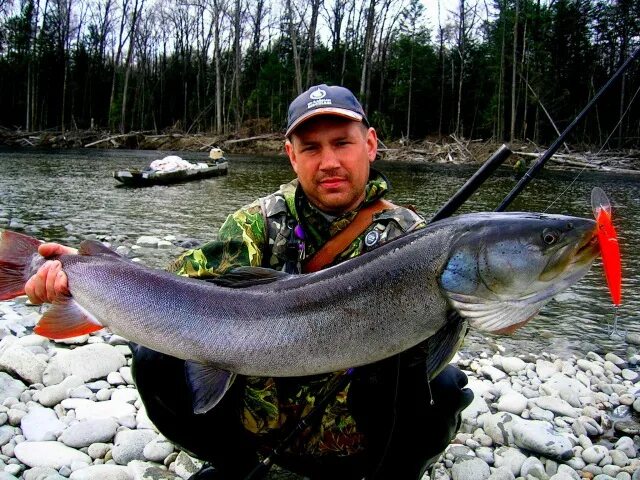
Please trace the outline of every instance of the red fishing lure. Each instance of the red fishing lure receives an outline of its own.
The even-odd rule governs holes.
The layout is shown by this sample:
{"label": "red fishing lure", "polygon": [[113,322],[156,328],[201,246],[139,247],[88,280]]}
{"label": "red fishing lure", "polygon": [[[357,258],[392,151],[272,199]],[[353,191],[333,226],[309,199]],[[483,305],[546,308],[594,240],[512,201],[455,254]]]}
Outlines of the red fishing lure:
{"label": "red fishing lure", "polygon": [[593,212],[598,226],[598,230],[597,234],[601,253],[603,266],[607,283],[614,306],[620,306],[622,293],[621,284],[622,275],[621,272],[621,258],[618,240],[616,231],[612,223],[611,205],[604,191],[596,186],[592,191],[591,197]]}

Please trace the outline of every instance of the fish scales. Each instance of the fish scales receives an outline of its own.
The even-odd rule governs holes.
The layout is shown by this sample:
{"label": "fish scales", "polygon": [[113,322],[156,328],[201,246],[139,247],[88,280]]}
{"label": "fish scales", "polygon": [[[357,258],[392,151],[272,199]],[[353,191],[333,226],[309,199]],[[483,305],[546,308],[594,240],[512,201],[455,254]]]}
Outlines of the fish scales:
{"label": "fish scales", "polygon": [[[424,278],[436,278],[428,269],[434,255],[442,257],[452,236],[449,229],[441,229],[407,242],[402,259],[381,257],[376,262],[352,260],[353,266],[337,265],[329,275],[324,271],[308,275],[307,282],[301,282],[302,277],[294,277],[261,287],[238,289],[219,287],[206,282],[176,276],[166,272],[144,269],[134,264],[109,257],[97,262],[86,256],[65,256],[61,257],[73,297],[98,319],[109,318],[110,329],[136,342],[177,357],[215,364],[240,374],[289,376],[332,371],[378,360],[409,348],[433,333],[444,323],[446,302],[435,286],[428,288],[433,294],[416,296],[415,284],[424,285]],[[103,285],[114,285],[106,291]]]}
{"label": "fish scales", "polygon": [[[426,339],[437,338],[436,352],[441,359],[429,359],[432,365],[448,361],[458,346],[468,326],[491,332],[508,333],[528,322],[552,296],[574,284],[587,272],[598,252],[593,219],[522,212],[467,214],[436,222],[354,259],[316,273],[279,278],[273,282],[240,288],[230,288],[157,270],[151,270],[121,258],[99,244],[87,242],[85,254],[60,256],[74,303],[89,313],[80,319],[96,323],[57,329],[57,323],[67,323],[67,317],[46,313],[35,331],[61,339],[68,332],[91,331],[104,326],[128,339],[158,351],[234,373],[259,376],[296,376],[334,371],[378,361],[411,348]],[[9,254],[14,237],[3,234],[0,244],[0,263]],[[12,292],[0,282],[0,298],[9,298]]]}

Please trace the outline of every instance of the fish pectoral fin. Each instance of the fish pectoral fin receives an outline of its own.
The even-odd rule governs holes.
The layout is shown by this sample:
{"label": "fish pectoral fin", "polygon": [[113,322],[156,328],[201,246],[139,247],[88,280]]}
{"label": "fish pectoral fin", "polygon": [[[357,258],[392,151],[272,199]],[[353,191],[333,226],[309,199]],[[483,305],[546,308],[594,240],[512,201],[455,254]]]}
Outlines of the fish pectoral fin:
{"label": "fish pectoral fin", "polygon": [[192,392],[193,411],[197,414],[202,414],[207,412],[217,405],[231,386],[237,374],[208,365],[190,361],[185,361],[185,373]]}
{"label": "fish pectoral fin", "polygon": [[241,288],[270,283],[290,277],[292,275],[273,269],[261,267],[246,267],[233,268],[222,276],[209,280],[217,285],[232,288]]}
{"label": "fish pectoral fin", "polygon": [[96,318],[81,306],[71,297],[65,297],[67,298],[54,302],[41,318],[38,323],[34,328],[34,332],[42,336],[52,339],[62,339],[87,334],[105,328]]}
{"label": "fish pectoral fin", "polygon": [[78,254],[88,256],[95,256],[99,255],[106,256],[111,256],[120,259],[124,259],[119,254],[102,243],[98,241],[94,240],[85,240],[81,242],[78,250]]}
{"label": "fish pectoral fin", "polygon": [[453,306],[458,313],[467,320],[472,328],[476,328],[483,331],[500,334],[504,334],[511,333],[521,326],[538,313],[542,305],[541,303],[537,303],[498,301],[484,302],[462,295],[451,295],[450,299]]}

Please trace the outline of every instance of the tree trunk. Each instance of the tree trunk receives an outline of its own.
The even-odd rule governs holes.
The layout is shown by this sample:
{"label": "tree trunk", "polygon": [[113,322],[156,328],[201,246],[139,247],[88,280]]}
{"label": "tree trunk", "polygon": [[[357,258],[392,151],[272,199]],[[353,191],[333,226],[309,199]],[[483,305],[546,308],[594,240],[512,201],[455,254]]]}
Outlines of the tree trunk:
{"label": "tree trunk", "polygon": [[240,94],[242,57],[241,52],[241,0],[236,0],[235,4],[234,21],[234,55],[235,61],[234,68],[235,90],[235,118],[236,130],[240,129],[243,114],[242,109],[242,103]]}
{"label": "tree trunk", "polygon": [[367,20],[364,39],[364,46],[360,90],[360,99],[366,112],[368,108],[368,102],[369,92],[368,88],[370,75],[372,50],[373,48],[374,24],[375,16],[376,0],[370,0],[369,6],[367,12]]}
{"label": "tree trunk", "polygon": [[455,132],[456,136],[462,136],[461,117],[462,92],[465,62],[465,38],[466,34],[465,17],[465,0],[460,0],[459,7],[460,7],[459,14],[460,15],[459,22],[458,52],[460,60],[460,66],[458,88],[458,94],[456,122]]}
{"label": "tree trunk", "polygon": [[300,62],[300,59],[297,42],[297,27],[294,23],[294,11],[291,0],[287,0],[287,9],[289,17],[289,32],[292,45],[292,52],[294,65],[296,94],[298,95],[302,93],[302,74]]}
{"label": "tree trunk", "polygon": [[125,62],[125,78],[123,88],[123,95],[121,112],[120,127],[121,134],[126,131],[126,118],[127,96],[128,87],[131,71],[131,63],[135,47],[137,23],[139,15],[139,12],[145,0],[140,0],[140,4],[137,0],[135,0],[131,17],[131,22],[129,34],[129,44],[126,61]]}
{"label": "tree trunk", "polygon": [[313,59],[315,48],[315,42],[317,23],[318,15],[320,6],[323,0],[311,0],[311,19],[309,25],[308,37],[307,69],[306,88],[310,88],[314,82],[314,66]]}
{"label": "tree trunk", "polygon": [[519,6],[519,0],[515,0],[515,11],[513,31],[513,47],[512,52],[513,56],[512,61],[512,71],[511,94],[511,107],[510,140],[512,143],[515,139],[516,109],[516,85],[517,63],[518,28]]}

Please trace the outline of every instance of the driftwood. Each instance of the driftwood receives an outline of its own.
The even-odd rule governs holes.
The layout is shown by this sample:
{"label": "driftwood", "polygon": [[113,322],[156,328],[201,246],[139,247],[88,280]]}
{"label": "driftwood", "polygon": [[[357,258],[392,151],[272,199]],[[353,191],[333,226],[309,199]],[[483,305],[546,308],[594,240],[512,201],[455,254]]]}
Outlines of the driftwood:
{"label": "driftwood", "polygon": [[[549,159],[552,163],[562,166],[577,167],[591,170],[640,175],[640,170],[623,167],[627,166],[635,166],[634,163],[638,163],[636,158],[633,154],[617,156],[613,155],[617,152],[604,152],[601,154],[555,154]],[[521,152],[514,152],[514,155],[528,157],[533,157],[537,158],[541,156],[543,152],[539,153]],[[617,166],[610,166],[614,164]]]}
{"label": "driftwood", "polygon": [[116,139],[123,138],[134,137],[144,133],[142,132],[130,132],[130,133],[115,135],[85,144],[84,147],[91,147],[102,143],[109,142],[116,146],[117,144]]}
{"label": "driftwood", "polygon": [[224,145],[228,145],[259,140],[273,140],[281,138],[279,134],[265,134],[251,137],[237,139],[233,139],[227,140],[223,142]]}

